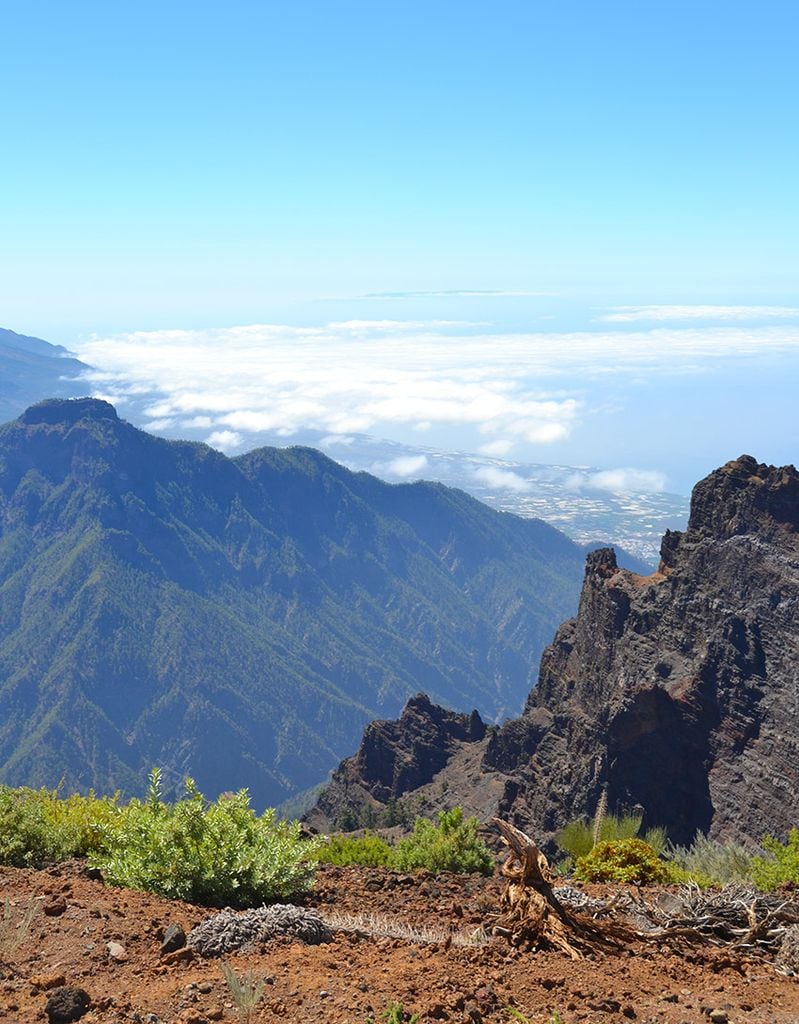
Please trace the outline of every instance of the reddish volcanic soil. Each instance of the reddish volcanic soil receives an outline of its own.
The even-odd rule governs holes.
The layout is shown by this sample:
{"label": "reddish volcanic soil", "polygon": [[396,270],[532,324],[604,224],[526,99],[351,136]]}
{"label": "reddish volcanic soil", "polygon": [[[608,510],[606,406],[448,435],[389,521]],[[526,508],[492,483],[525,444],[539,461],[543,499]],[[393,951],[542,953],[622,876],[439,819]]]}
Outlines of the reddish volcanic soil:
{"label": "reddish volcanic soil", "polygon": [[[333,942],[315,947],[279,938],[255,952],[232,955],[228,961],[240,975],[248,968],[267,979],[262,1002],[252,1016],[254,1022],[288,1021],[363,1024],[372,1016],[377,1020],[392,999],[420,1016],[420,1023],[446,1021],[468,1024],[512,1022],[511,1005],[536,1024],[545,1024],[555,1010],[563,1022],[675,1024],[726,1020],[734,1024],[794,1024],[799,1020],[799,982],[779,975],[768,961],[738,960],[722,950],[705,950],[686,956],[643,944],[621,953],[575,963],[558,954],[517,952],[498,940],[473,949],[337,933]],[[173,953],[169,963],[159,954],[160,939],[169,923],[177,922],[187,930],[214,911],[126,890],[111,889],[86,878],[79,863],[38,871],[0,868],[0,900],[9,899],[19,912],[33,896],[42,903],[25,942],[0,969],[0,1020],[18,1022],[42,1021],[50,987],[66,984],[86,989],[93,1003],[81,1021],[111,1024],[198,1024],[239,1019],[217,962]],[[470,932],[496,907],[500,881],[460,876],[401,875],[379,870],[322,868],[309,904],[323,911],[377,912],[415,925]]]}

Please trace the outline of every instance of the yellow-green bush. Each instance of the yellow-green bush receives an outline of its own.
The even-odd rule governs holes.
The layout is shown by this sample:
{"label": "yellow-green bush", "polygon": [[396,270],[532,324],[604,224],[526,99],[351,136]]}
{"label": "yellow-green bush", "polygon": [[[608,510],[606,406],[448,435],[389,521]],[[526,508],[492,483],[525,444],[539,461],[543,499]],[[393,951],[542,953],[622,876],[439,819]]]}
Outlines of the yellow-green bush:
{"label": "yellow-green bush", "polygon": [[344,835],[332,835],[318,851],[317,855],[320,862],[338,866],[360,865],[370,867],[390,867],[392,862],[393,849],[387,841],[368,831],[358,838]]}
{"label": "yellow-green bush", "polygon": [[380,837],[368,832],[361,837],[333,836],[319,852],[318,856],[321,861],[341,866],[354,865],[391,868],[403,871],[424,869],[435,872],[442,871],[491,874],[495,859],[478,835],[479,823],[475,817],[464,818],[462,808],[456,807],[451,810],[440,812],[435,822],[420,817],[416,819],[412,833],[401,839],[393,846]]}
{"label": "yellow-green bush", "polygon": [[119,811],[116,798],[96,797],[92,792],[85,797],[74,794],[64,798],[58,790],[0,787],[0,864],[37,867],[74,857],[82,857],[99,850],[102,841],[98,826],[111,820]]}
{"label": "yellow-green bush", "polygon": [[667,882],[671,880],[668,866],[658,858],[656,851],[648,844],[639,839],[631,838],[614,841],[600,842],[587,854],[576,861],[575,877],[584,881],[599,882],[616,882],[642,884],[654,884]]}
{"label": "yellow-green bush", "polygon": [[766,891],[770,891],[785,883],[799,884],[799,829],[793,828],[789,831],[786,844],[780,843],[774,836],[765,836],[761,842],[767,856],[757,856],[752,858],[750,870],[753,880],[758,887]]}

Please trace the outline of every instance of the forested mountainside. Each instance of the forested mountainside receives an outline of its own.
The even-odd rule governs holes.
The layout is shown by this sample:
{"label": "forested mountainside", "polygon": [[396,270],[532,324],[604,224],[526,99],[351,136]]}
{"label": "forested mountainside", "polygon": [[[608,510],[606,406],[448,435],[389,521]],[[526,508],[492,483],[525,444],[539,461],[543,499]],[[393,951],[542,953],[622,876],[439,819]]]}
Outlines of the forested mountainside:
{"label": "forested mountainside", "polygon": [[203,444],[160,440],[128,425],[105,401],[81,399],[43,401],[0,429],[0,781],[13,784],[78,786],[137,793],[150,766],[160,764],[175,784],[188,772],[208,794],[248,786],[257,804],[273,803],[317,782],[354,746],[369,719],[397,713],[409,695],[423,688],[440,702],[459,708],[477,706],[488,719],[518,711],[534,680],[540,653],[558,622],[575,608],[585,552],[544,523],[493,511],[462,492],[434,484],[388,485],[365,473],[352,473],[311,448],[262,449],[231,459]]}
{"label": "forested mountainside", "polygon": [[46,396],[70,397],[78,395],[85,391],[86,385],[77,379],[80,373],[88,369],[84,364],[71,357],[63,347],[52,345],[40,339],[18,334],[10,330],[0,328],[0,423],[17,415],[27,406]]}
{"label": "forested mountainside", "polygon": [[799,820],[799,473],[792,465],[777,469],[745,455],[710,474],[694,488],[688,529],[664,535],[659,570],[646,578],[619,568],[611,549],[589,553],[578,616],[563,623],[542,658],[539,683],[531,692],[522,717],[487,731],[478,720],[444,714],[422,696],[410,701],[398,723],[372,723],[357,754],[343,763],[309,818],[317,824],[363,820],[395,801],[424,802],[429,809],[460,803],[477,814],[510,816],[543,839],[579,814],[592,815],[604,790],[611,809],[643,807],[648,825],[665,825],[674,840],[689,843],[698,829],[717,837],[757,840],[768,831],[783,835]]}

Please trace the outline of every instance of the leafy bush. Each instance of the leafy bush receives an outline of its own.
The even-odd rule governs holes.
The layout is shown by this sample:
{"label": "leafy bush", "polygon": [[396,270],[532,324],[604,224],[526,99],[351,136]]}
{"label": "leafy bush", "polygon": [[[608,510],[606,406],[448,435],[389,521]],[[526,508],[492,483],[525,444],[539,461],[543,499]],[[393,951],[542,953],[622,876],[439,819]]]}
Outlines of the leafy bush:
{"label": "leafy bush", "polygon": [[98,798],[91,792],[86,798],[75,794],[63,799],[58,790],[21,788],[16,789],[0,785],[0,863],[21,866],[41,867],[46,864],[97,852],[102,842],[98,826],[111,820],[118,811],[115,798]]}
{"label": "leafy bush", "polygon": [[666,843],[665,830],[658,827],[650,829],[640,836],[643,818],[642,814],[624,814],[620,815],[604,814],[589,822],[583,818],[574,820],[562,828],[556,837],[556,843],[561,850],[575,860],[587,856],[595,846],[602,842],[614,842],[628,839],[641,838],[658,853],[662,852]]}
{"label": "leafy bush", "polygon": [[92,864],[101,869],[107,881],[115,885],[146,890],[168,898],[178,898],[214,905],[250,905],[295,895],[309,888],[313,878],[313,860],[316,844],[300,840],[298,823],[277,822],[273,809],[258,817],[250,807],[246,789],[208,804],[191,779],[186,780],[186,798],[169,805],[161,799],[160,771],[152,770],[148,795],[144,801],[133,800],[100,827],[103,848],[91,857]]}
{"label": "leafy bush", "polygon": [[491,853],[477,835],[479,822],[473,817],[464,820],[462,808],[456,807],[451,810],[439,812],[437,824],[422,818],[417,818],[412,834],[400,840],[393,849],[393,866],[400,870],[408,871],[423,868],[432,871],[472,872],[489,874],[493,872],[494,861]]}
{"label": "leafy bush", "polygon": [[799,829],[793,827],[789,832],[787,841],[784,845],[772,836],[765,836],[762,841],[762,845],[767,855],[753,857],[751,863],[751,876],[757,886],[766,891],[772,890],[784,883],[799,884]]}
{"label": "leafy bush", "polygon": [[333,836],[318,850],[318,861],[338,866],[360,865],[371,867],[390,867],[392,863],[393,850],[390,844],[380,837],[367,831],[362,837],[351,837],[339,835]]}
{"label": "leafy bush", "polygon": [[585,856],[579,858],[576,863],[575,877],[585,881],[653,884],[670,881],[668,866],[658,858],[656,851],[644,841],[634,838],[628,838],[615,841],[601,842]]}
{"label": "leafy bush", "polygon": [[380,837],[368,832],[361,837],[333,836],[317,855],[319,860],[340,866],[355,864],[374,867],[386,867],[402,871],[411,871],[422,868],[435,872],[441,871],[492,874],[494,861],[491,853],[478,836],[479,821],[473,817],[464,819],[462,808],[456,807],[451,810],[439,812],[437,822],[419,817],[415,820],[413,832],[400,840],[393,846]]}
{"label": "leafy bush", "polygon": [[720,843],[698,832],[689,848],[668,844],[663,853],[669,862],[675,881],[696,881],[700,886],[713,885],[722,886],[729,883],[751,881],[752,854],[742,845],[730,842]]}

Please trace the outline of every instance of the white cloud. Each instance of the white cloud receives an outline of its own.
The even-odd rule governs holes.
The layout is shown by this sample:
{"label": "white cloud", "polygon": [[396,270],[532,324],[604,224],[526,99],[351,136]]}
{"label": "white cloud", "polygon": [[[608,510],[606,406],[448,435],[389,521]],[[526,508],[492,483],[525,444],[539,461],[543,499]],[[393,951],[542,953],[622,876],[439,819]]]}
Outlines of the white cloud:
{"label": "white cloud", "polygon": [[333,434],[329,434],[322,438],[319,443],[322,447],[345,446],[352,445],[356,439],[353,435]]}
{"label": "white cloud", "polygon": [[478,451],[484,455],[500,457],[508,454],[514,448],[514,442],[508,439],[498,439],[479,446]]}
{"label": "white cloud", "polygon": [[532,488],[531,483],[515,472],[491,466],[483,466],[474,470],[473,475],[478,481],[498,490],[511,491],[515,493],[529,492]]}
{"label": "white cloud", "polygon": [[210,429],[219,446],[246,445],[249,435],[272,430],[286,437],[304,429],[318,430],[329,438],[369,432],[383,436],[422,427],[471,437],[465,446],[482,447],[484,453],[502,456],[512,444],[549,445],[567,440],[589,412],[594,413],[607,401],[608,383],[621,387],[656,374],[675,376],[705,372],[729,356],[756,357],[765,352],[799,351],[799,325],[775,324],[747,327],[733,324],[665,326],[649,330],[600,329],[567,333],[503,333],[435,321],[345,321],[315,328],[265,324],[203,330],[165,330],[87,339],[80,347],[79,357],[97,369],[89,375],[89,385],[120,402],[127,396],[152,396],[145,414],[155,422],[169,419]]}
{"label": "white cloud", "polygon": [[212,447],[226,452],[234,450],[242,446],[243,440],[242,435],[233,431],[227,430],[222,430],[214,432],[207,437],[206,442]]}
{"label": "white cloud", "polygon": [[691,305],[645,305],[641,306],[622,306],[612,307],[608,313],[596,318],[598,322],[621,323],[629,323],[643,321],[701,321],[705,320],[728,321],[748,321],[764,319],[799,319],[799,308],[775,306]]}
{"label": "white cloud", "polygon": [[417,476],[427,469],[429,465],[426,456],[421,455],[417,456],[400,456],[386,464],[381,468],[390,475],[405,478]]}
{"label": "white cloud", "polygon": [[630,468],[616,468],[595,473],[588,476],[586,482],[588,486],[598,489],[623,493],[659,493],[665,491],[667,482],[665,475],[661,471]]}

